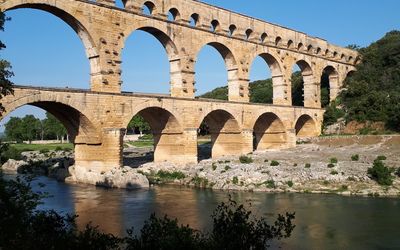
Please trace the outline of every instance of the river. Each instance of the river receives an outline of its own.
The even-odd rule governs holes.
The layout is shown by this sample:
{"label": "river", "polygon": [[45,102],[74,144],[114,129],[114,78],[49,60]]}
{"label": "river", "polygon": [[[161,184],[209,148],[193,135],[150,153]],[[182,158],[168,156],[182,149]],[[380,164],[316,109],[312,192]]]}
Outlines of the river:
{"label": "river", "polygon": [[222,201],[227,201],[230,194],[236,202],[246,204],[256,216],[268,217],[269,221],[274,221],[278,214],[283,214],[287,211],[297,213],[294,222],[296,227],[291,237],[278,242],[271,242],[272,248],[289,249],[400,249],[400,198],[374,197],[351,197],[328,194],[301,194],[287,193],[279,194],[229,191],[219,191],[178,186],[156,186],[138,190],[111,189],[82,184],[71,184],[59,182],[41,175],[37,181],[47,184],[43,191],[49,192],[53,197],[45,200],[45,204],[41,205],[41,209],[53,209],[61,213],[74,213],[78,215],[77,222],[81,229],[89,220],[94,225],[99,225],[102,231],[120,236],[125,235],[125,229],[134,227],[137,234],[151,213],[155,212],[157,216],[162,217],[166,214],[171,218],[178,218],[180,224],[188,224],[193,228],[204,230],[208,230],[212,227],[211,213]]}

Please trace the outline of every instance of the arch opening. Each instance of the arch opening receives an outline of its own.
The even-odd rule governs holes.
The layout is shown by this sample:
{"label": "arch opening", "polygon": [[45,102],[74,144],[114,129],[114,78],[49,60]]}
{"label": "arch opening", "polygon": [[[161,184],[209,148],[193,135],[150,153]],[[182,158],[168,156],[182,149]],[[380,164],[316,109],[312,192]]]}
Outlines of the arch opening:
{"label": "arch opening", "polygon": [[264,103],[273,104],[273,86],[270,67],[267,62],[266,59],[261,56],[257,56],[253,61],[251,65],[250,72],[250,82],[249,86],[250,92],[250,102],[259,103]]}
{"label": "arch opening", "polygon": [[[231,79],[235,79],[237,70],[230,70],[235,68],[236,62],[231,51],[225,45],[215,42],[209,43],[200,50],[197,56],[197,61],[195,65],[196,77],[196,90],[198,94],[205,98],[228,100],[229,86],[224,85]],[[223,59],[210,59],[211,58],[222,58]],[[214,82],[209,82],[211,78]],[[210,92],[215,89],[213,93]]]}
{"label": "arch opening", "polygon": [[153,15],[154,12],[156,7],[155,4],[149,1],[148,1],[144,3],[142,7],[143,10],[142,13],[148,15]]}
{"label": "arch opening", "polygon": [[180,17],[180,15],[179,11],[175,8],[171,8],[168,13],[168,20],[173,21],[179,21]]}
{"label": "arch opening", "polygon": [[[7,16],[11,17],[14,21],[5,23],[5,31],[2,40],[7,46],[7,50],[4,51],[4,57],[12,63],[13,69],[15,76],[11,79],[15,84],[24,85],[81,88],[90,89],[90,72],[99,72],[98,59],[94,56],[97,55],[96,49],[93,49],[93,40],[83,25],[79,21],[60,9],[50,6],[38,4],[26,4],[15,7],[12,11],[7,11]],[[61,34],[54,37],[53,29],[55,29]],[[40,60],[38,64],[38,59],[43,58],[43,53],[46,53],[46,60]],[[61,55],[59,44],[63,44],[63,52]],[[7,30],[18,30],[19,32],[8,33]],[[82,53],[86,50],[86,54]]]}
{"label": "arch opening", "polygon": [[210,31],[217,32],[219,32],[220,28],[220,25],[218,20],[213,20],[211,23]]}
{"label": "arch opening", "polygon": [[[125,41],[125,46],[121,55],[121,60],[125,63],[121,64],[122,73],[121,76],[123,83],[121,87],[123,91],[147,93],[154,93],[156,89],[158,94],[170,94],[171,86],[171,76],[170,72],[174,71],[178,72],[179,66],[179,60],[173,60],[177,54],[175,46],[168,36],[164,32],[152,27],[143,27],[131,33]],[[135,57],[138,55],[143,54],[143,50],[147,52],[145,57]]]}
{"label": "arch opening", "polygon": [[286,130],[282,122],[276,114],[267,112],[261,115],[257,120],[254,126],[254,139],[253,146],[255,150],[276,149],[286,148],[285,147],[287,140]]}
{"label": "arch opening", "polygon": [[195,13],[191,15],[190,20],[190,25],[195,27],[199,27],[200,25],[199,19],[200,20],[199,14]]}
{"label": "arch opening", "polygon": [[237,121],[229,112],[219,109],[211,112],[204,118],[199,127],[199,134],[209,135],[210,143],[199,146],[198,155],[198,160],[206,159],[210,157],[215,158],[225,156],[238,155],[242,154],[243,145],[243,140],[240,127]]}
{"label": "arch opening", "polygon": [[293,67],[292,78],[292,106],[313,106],[309,103],[314,101],[312,99],[313,98],[314,88],[316,88],[312,81],[313,75],[310,65],[304,60],[296,61],[296,65]]}
{"label": "arch opening", "polygon": [[299,117],[295,125],[296,135],[298,137],[310,137],[317,136],[319,135],[318,131],[316,127],[315,121],[308,115],[303,115]]}
{"label": "arch opening", "polygon": [[[165,109],[157,107],[149,107],[141,110],[133,116],[127,125],[127,130],[126,143],[131,149],[126,150],[123,161],[125,165],[136,167],[147,162],[161,162],[165,161],[176,162],[185,154],[183,140],[182,129],[178,121],[174,115]],[[140,135],[134,134],[135,129],[141,134],[142,140],[141,142],[136,142],[137,144],[129,142],[129,138],[137,139]],[[146,148],[134,148],[128,145],[147,145]]]}
{"label": "arch opening", "polygon": [[234,35],[237,28],[236,26],[232,24],[232,25],[229,26],[228,34],[229,36],[233,36]]}
{"label": "arch opening", "polygon": [[328,66],[324,68],[324,69],[321,76],[321,106],[323,107],[327,107],[331,102],[331,101],[337,97],[339,87],[338,78],[338,74],[336,70],[333,66]]}

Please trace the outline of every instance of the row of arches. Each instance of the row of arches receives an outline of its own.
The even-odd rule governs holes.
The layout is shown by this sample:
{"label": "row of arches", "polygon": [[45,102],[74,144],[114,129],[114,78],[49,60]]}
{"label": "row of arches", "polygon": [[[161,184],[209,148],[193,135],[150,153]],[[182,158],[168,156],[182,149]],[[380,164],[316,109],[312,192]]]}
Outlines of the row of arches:
{"label": "row of arches", "polygon": [[[217,19],[211,19],[209,23],[207,22],[208,18],[202,18],[202,15],[196,12],[191,14],[189,18],[185,16],[189,14],[183,14],[175,7],[170,7],[170,8],[163,6],[163,9],[168,10],[167,14],[163,14],[169,21],[178,22],[185,24],[187,18],[189,21],[189,25],[200,29],[204,29],[213,32],[246,40],[261,44],[273,46],[278,48],[292,50],[311,55],[325,57],[325,58],[354,64],[360,59],[349,51],[343,52],[343,48],[341,48],[341,52],[335,48],[330,46],[326,46],[319,45],[319,43],[305,37],[293,36],[297,38],[285,38],[280,35],[271,35],[274,33],[261,32],[254,28],[240,28],[235,24],[230,24],[226,27]],[[153,1],[146,1],[142,6],[142,13],[151,16],[160,16],[160,9]],[[241,17],[239,14],[237,20],[238,24],[243,25],[240,21]]]}

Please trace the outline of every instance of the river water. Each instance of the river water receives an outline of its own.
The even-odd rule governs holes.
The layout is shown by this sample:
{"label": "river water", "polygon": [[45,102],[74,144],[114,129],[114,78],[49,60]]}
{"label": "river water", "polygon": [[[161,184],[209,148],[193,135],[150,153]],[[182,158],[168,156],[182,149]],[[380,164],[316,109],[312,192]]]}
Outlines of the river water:
{"label": "river water", "polygon": [[188,224],[193,228],[204,230],[210,230],[212,225],[211,213],[223,201],[227,201],[229,196],[239,203],[244,203],[257,216],[267,217],[270,222],[274,221],[279,213],[284,215],[286,211],[297,213],[294,222],[296,227],[290,238],[271,243],[272,248],[289,249],[400,249],[400,198],[372,197],[349,197],[330,194],[276,194],[251,192],[219,191],[178,186],[157,186],[136,190],[113,189],[81,184],[69,184],[55,181],[46,177],[39,177],[38,181],[45,183],[46,187],[42,190],[50,193],[53,197],[45,200],[45,204],[40,207],[46,209],[53,209],[61,213],[74,213],[80,215],[77,219],[78,225],[82,228],[87,222],[91,221],[93,225],[99,225],[102,231],[123,237],[127,228],[134,227],[137,234],[151,213],[155,212],[157,216],[162,217],[166,214],[171,218],[178,218],[180,224]]}

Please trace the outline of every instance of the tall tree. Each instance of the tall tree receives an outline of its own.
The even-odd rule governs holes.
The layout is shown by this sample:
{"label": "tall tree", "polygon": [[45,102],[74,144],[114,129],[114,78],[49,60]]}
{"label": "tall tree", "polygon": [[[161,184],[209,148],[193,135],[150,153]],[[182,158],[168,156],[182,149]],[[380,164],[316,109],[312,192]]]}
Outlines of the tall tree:
{"label": "tall tree", "polygon": [[67,131],[63,124],[58,120],[55,116],[48,112],[46,112],[46,119],[42,120],[45,133],[45,137],[48,139],[55,139],[59,140],[64,138],[67,134]]}
{"label": "tall tree", "polygon": [[11,117],[7,123],[5,125],[5,133],[8,140],[19,141],[24,139],[22,133],[23,135],[22,126],[22,119],[19,117]]}
{"label": "tall tree", "polygon": [[130,130],[134,130],[137,128],[140,132],[141,136],[143,132],[151,129],[150,126],[144,119],[140,114],[136,114],[131,120],[128,125],[128,131]]}
{"label": "tall tree", "polygon": [[[0,100],[5,96],[13,93],[13,83],[8,79],[13,76],[13,72],[11,70],[10,72],[11,66],[11,64],[7,61],[0,58]],[[5,21],[9,20],[9,18],[6,18],[5,14],[2,12],[0,12],[0,30],[4,32],[4,25]],[[6,48],[6,47],[0,40],[0,50]],[[0,114],[5,111],[5,110],[1,103],[0,104]]]}

